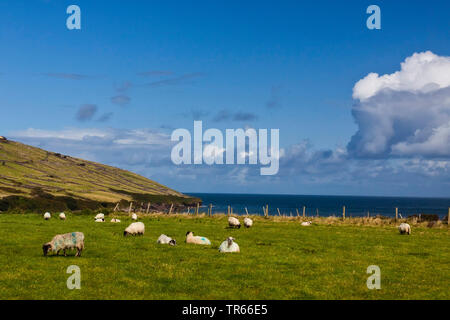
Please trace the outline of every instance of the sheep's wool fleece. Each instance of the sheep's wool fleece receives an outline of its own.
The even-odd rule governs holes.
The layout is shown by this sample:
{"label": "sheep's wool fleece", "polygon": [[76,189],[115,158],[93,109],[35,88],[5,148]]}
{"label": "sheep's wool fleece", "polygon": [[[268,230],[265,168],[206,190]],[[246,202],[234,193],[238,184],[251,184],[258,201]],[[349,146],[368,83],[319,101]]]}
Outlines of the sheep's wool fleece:
{"label": "sheep's wool fleece", "polygon": [[84,234],[81,232],[71,232],[73,233],[68,233],[60,235],[56,235],[52,240],[53,246],[53,251],[75,247],[77,243],[80,243],[84,241]]}
{"label": "sheep's wool fleece", "polygon": [[172,239],[173,238],[166,236],[168,235],[162,234],[161,234],[157,241],[157,243],[164,244],[169,244],[169,243]]}
{"label": "sheep's wool fleece", "polygon": [[240,250],[240,249],[237,243],[233,242],[230,247],[229,245],[228,247],[228,241],[226,240],[224,241],[223,241],[219,248],[219,251],[222,252],[239,252]]}

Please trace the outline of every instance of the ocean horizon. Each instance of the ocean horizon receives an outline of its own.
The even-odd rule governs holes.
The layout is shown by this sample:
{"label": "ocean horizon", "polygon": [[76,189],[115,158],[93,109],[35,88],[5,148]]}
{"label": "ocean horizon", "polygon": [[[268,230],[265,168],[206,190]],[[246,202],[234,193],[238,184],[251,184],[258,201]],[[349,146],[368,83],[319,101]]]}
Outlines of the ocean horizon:
{"label": "ocean horizon", "polygon": [[246,213],[245,208],[247,208],[249,214],[254,214],[263,215],[263,206],[268,205],[269,211],[269,215],[278,215],[279,208],[281,215],[288,215],[296,216],[298,211],[301,216],[303,213],[303,206],[305,206],[305,216],[342,216],[343,206],[346,206],[346,217],[352,217],[367,216],[368,212],[372,216],[379,215],[391,217],[395,217],[395,209],[397,208],[400,215],[405,218],[411,215],[420,214],[437,214],[441,219],[447,215],[450,205],[450,198],[407,197],[385,196],[346,196],[324,195],[303,195],[281,194],[244,194],[222,193],[192,193],[188,192],[184,194],[197,197],[202,199],[202,205],[199,210],[200,213],[207,212],[209,204],[213,204],[213,213],[226,213],[229,205],[233,210],[234,214],[242,215]]}

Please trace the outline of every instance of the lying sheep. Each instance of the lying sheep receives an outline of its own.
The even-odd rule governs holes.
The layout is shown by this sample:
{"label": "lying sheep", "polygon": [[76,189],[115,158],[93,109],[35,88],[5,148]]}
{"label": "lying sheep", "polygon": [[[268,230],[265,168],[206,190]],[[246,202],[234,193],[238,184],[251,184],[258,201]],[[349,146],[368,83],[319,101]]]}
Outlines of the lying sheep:
{"label": "lying sheep", "polygon": [[235,228],[240,228],[241,226],[240,222],[237,218],[233,217],[229,217],[228,219],[228,223],[230,227]]}
{"label": "lying sheep", "polygon": [[240,252],[240,249],[238,244],[234,242],[235,239],[231,237],[229,237],[224,241],[223,241],[219,248],[219,252]]}
{"label": "lying sheep", "polygon": [[253,223],[253,220],[249,218],[245,217],[247,218],[244,218],[244,225],[247,229],[248,228],[252,227]]}
{"label": "lying sheep", "polygon": [[137,220],[138,218],[136,214],[134,213],[133,213],[131,218],[133,219],[131,220]]}
{"label": "lying sheep", "polygon": [[407,223],[401,223],[398,228],[400,233],[401,234],[405,234],[406,232],[409,236],[411,233],[411,226]]}
{"label": "lying sheep", "polygon": [[172,246],[175,246],[176,244],[176,240],[171,238],[164,234],[161,234],[157,241],[158,244],[168,244]]}
{"label": "lying sheep", "polygon": [[145,227],[144,223],[140,222],[133,222],[135,223],[131,223],[124,231],[123,235],[126,236],[130,234],[131,235],[143,235],[145,231]]}
{"label": "lying sheep", "polygon": [[96,215],[94,219],[96,220],[100,219],[104,220],[105,217],[103,213],[100,213]]}
{"label": "lying sheep", "polygon": [[113,218],[113,220],[112,218],[110,222],[113,223],[119,223],[122,221],[119,219]]}
{"label": "lying sheep", "polygon": [[106,220],[102,219],[96,219],[95,222],[103,222]]}
{"label": "lying sheep", "polygon": [[205,245],[211,245],[211,244],[210,240],[204,237],[198,236],[194,236],[193,232],[188,231],[186,234],[186,243],[198,244]]}
{"label": "lying sheep", "polygon": [[44,219],[47,220],[49,220],[51,218],[51,214],[48,212],[47,211],[44,215]]}
{"label": "lying sheep", "polygon": [[56,255],[59,255],[59,251],[63,250],[64,256],[66,256],[66,250],[77,249],[75,256],[81,257],[81,253],[84,248],[84,234],[81,232],[71,232],[73,233],[68,233],[54,236],[51,241],[43,245],[43,253],[46,257],[49,251],[56,252]]}
{"label": "lying sheep", "polygon": [[66,218],[66,216],[64,212],[62,212],[59,214],[59,218],[62,220],[65,220]]}
{"label": "lying sheep", "polygon": [[305,221],[307,222],[303,222],[302,221],[301,226],[308,226],[312,225],[312,221]]}

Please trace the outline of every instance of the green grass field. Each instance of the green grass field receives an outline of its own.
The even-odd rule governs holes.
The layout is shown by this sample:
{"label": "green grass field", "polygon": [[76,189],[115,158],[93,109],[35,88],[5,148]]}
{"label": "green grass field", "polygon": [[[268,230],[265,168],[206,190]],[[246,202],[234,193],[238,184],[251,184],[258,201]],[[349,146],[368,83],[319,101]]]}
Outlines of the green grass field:
{"label": "green grass field", "polygon": [[[400,235],[394,226],[316,225],[302,228],[298,221],[276,221],[257,218],[252,229],[228,229],[225,216],[207,218],[152,216],[141,219],[147,226],[144,237],[122,237],[123,230],[132,221],[127,217],[122,217],[122,224],[111,224],[107,216],[106,223],[94,223],[93,217],[69,214],[65,222],[54,217],[46,222],[40,215],[30,214],[24,215],[0,214],[0,299],[450,299],[450,233],[447,225],[440,228],[413,227],[412,236]],[[75,258],[72,251],[68,257],[60,256],[43,257],[41,245],[51,240],[54,235],[81,230],[85,235],[85,249],[81,258]],[[81,290],[70,290],[66,288],[67,267],[74,264],[81,268]],[[381,269],[381,290],[369,290],[366,285],[368,265],[378,265]],[[239,254],[220,254],[217,246],[231,234],[242,249]],[[212,246],[187,245],[184,241],[187,230],[212,240]],[[155,244],[161,232],[174,237],[179,244],[175,247]]]}

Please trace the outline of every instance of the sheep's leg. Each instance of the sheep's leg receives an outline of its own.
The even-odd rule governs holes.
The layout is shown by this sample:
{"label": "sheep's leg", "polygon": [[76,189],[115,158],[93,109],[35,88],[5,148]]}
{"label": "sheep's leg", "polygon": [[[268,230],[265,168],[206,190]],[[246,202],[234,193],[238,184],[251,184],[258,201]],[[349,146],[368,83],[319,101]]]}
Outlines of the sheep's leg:
{"label": "sheep's leg", "polygon": [[64,249],[63,251],[65,258],[67,256],[66,253],[66,249]]}
{"label": "sheep's leg", "polygon": [[81,257],[81,249],[77,248],[77,251],[75,256],[78,257],[76,256]]}
{"label": "sheep's leg", "polygon": [[57,250],[56,254],[58,257],[59,254],[60,250],[61,249]]}

